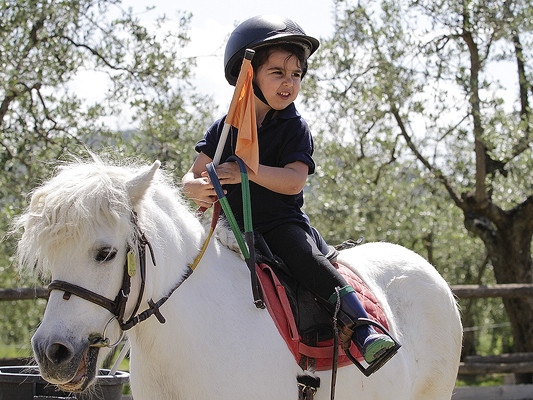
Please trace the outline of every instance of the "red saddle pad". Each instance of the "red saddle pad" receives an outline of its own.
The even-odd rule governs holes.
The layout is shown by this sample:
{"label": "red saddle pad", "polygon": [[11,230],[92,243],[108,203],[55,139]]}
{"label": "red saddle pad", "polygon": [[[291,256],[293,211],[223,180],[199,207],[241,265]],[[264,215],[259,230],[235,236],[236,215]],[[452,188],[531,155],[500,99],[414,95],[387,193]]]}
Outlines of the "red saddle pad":
{"label": "red saddle pad", "polygon": [[[328,370],[332,368],[333,358],[333,339],[319,342],[317,347],[305,345],[297,329],[296,324],[285,289],[271,268],[265,264],[256,265],[257,274],[262,289],[266,306],[280,333],[298,363],[303,356],[316,359],[316,370]],[[369,318],[389,329],[387,320],[384,313],[375,296],[359,277],[344,265],[338,263],[334,265],[340,273],[355,290],[358,297],[368,314]],[[351,363],[339,345],[338,367],[344,366]],[[350,350],[351,354],[361,362],[362,357],[353,342]]]}

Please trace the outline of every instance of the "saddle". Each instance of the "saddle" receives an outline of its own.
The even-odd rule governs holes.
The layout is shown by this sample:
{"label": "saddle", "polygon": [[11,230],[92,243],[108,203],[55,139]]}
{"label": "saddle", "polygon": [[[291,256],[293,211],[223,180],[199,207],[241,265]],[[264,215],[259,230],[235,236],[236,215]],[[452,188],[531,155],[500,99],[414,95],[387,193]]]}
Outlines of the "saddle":
{"label": "saddle", "polygon": [[[281,260],[270,253],[267,248],[265,256],[265,243],[258,239],[256,251],[257,258],[256,271],[264,302],[275,324],[297,362],[303,370],[318,371],[332,369],[334,361],[334,333],[332,319],[335,307],[325,300],[319,298],[306,289],[293,278]],[[370,319],[388,329],[388,323],[384,313],[375,296],[361,279],[352,270],[332,259],[332,263],[339,272],[355,290],[358,297],[368,314]],[[351,356],[359,362],[363,359],[353,342],[349,350],[350,356],[339,347],[338,352],[337,366],[341,367],[353,363]]]}

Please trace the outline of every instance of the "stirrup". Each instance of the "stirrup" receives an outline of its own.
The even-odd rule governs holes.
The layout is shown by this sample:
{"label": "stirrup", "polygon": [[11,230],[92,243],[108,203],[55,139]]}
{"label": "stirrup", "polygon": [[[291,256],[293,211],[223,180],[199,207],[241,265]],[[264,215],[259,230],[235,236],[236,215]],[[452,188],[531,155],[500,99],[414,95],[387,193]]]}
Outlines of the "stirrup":
{"label": "stirrup", "polygon": [[377,327],[382,333],[391,338],[394,343],[394,346],[390,348],[384,353],[371,363],[370,364],[364,363],[368,365],[366,368],[351,354],[349,347],[345,352],[346,355],[352,363],[354,363],[359,370],[367,377],[369,376],[381,368],[388,361],[395,355],[401,346],[398,341],[395,340],[387,329],[377,322],[366,318],[359,318],[355,323],[354,330],[363,325],[371,325]]}

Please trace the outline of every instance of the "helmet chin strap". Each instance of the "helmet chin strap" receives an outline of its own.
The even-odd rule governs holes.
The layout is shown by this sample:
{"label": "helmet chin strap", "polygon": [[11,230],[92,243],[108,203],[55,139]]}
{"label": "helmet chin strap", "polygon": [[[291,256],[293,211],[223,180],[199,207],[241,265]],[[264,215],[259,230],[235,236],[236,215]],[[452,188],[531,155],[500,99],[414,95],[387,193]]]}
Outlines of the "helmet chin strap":
{"label": "helmet chin strap", "polygon": [[258,99],[266,105],[270,107],[271,107],[267,100],[266,99],[262,91],[259,87],[255,82],[253,82],[253,86],[254,94]]}

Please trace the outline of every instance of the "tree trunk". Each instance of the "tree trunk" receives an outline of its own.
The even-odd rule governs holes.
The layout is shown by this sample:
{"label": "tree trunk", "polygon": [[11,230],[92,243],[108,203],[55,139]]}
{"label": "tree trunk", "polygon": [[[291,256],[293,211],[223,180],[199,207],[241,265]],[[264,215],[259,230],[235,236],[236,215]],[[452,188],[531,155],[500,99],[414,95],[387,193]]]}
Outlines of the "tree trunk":
{"label": "tree trunk", "polygon": [[[519,206],[511,211],[496,210],[490,207],[480,207],[473,196],[468,196],[463,209],[465,217],[465,227],[483,240],[493,267],[496,280],[498,284],[515,283],[533,283],[531,248],[532,233],[531,224],[531,216],[525,215],[530,207],[525,206],[533,201],[531,197]],[[514,352],[533,352],[533,297],[524,298],[503,298],[503,303],[512,325],[514,346]],[[533,374],[516,374],[517,383],[533,383]]]}

